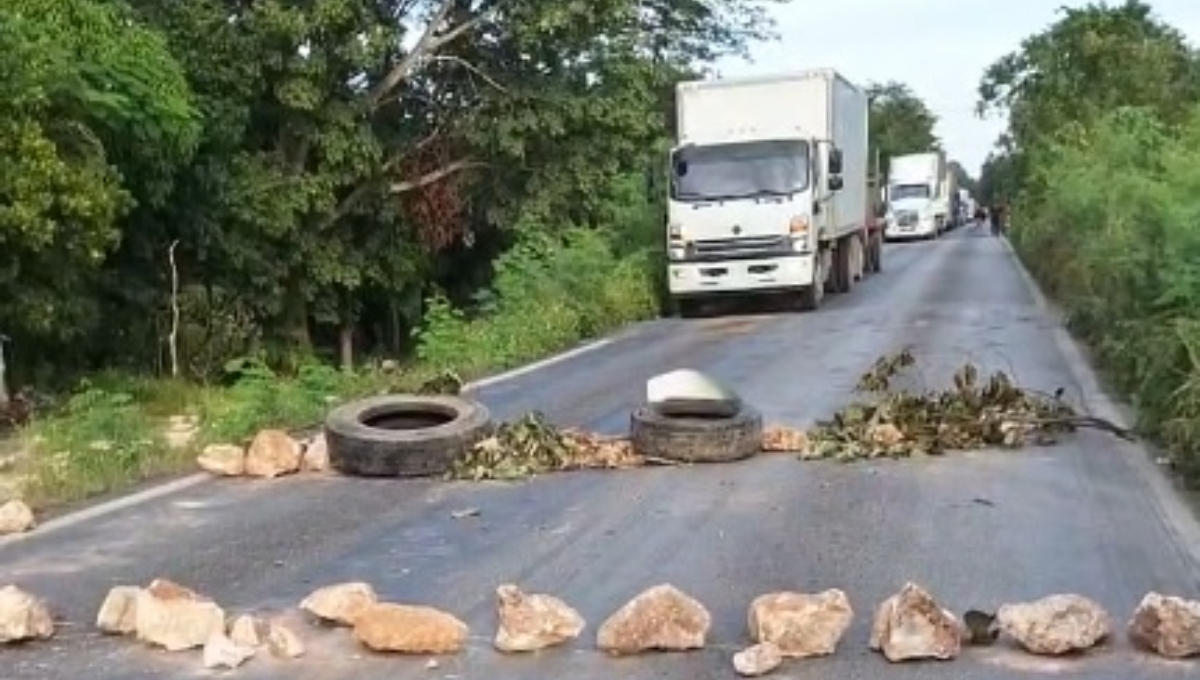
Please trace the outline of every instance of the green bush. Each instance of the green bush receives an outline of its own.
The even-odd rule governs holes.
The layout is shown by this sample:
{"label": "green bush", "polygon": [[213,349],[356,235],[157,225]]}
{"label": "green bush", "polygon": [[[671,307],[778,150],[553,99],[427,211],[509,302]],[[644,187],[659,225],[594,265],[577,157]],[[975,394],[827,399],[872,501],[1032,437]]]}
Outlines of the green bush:
{"label": "green bush", "polygon": [[449,368],[469,374],[485,369],[504,369],[564,348],[617,327],[657,314],[662,260],[656,241],[662,239],[653,208],[631,190],[620,208],[611,213],[612,225],[598,228],[566,227],[556,231],[536,225],[517,225],[524,237],[496,261],[493,286],[479,295],[479,308],[474,315],[453,306],[440,295],[429,301],[422,326],[418,332],[418,359],[438,369]]}
{"label": "green bush", "polygon": [[213,392],[204,404],[202,441],[209,443],[243,443],[263,428],[287,429],[319,426],[330,405],[347,396],[355,396],[361,389],[362,378],[359,374],[344,372],[324,364],[309,362],[301,364],[294,376],[280,376],[259,358],[249,358],[230,363],[226,370],[237,374],[237,381],[227,389]]}
{"label": "green bush", "polygon": [[1139,426],[1148,434],[1161,438],[1178,467],[1191,479],[1200,479],[1200,199],[1200,108],[1183,129],[1169,129],[1146,110],[1124,109],[1115,111],[1070,144],[1056,146],[1037,156],[1031,190],[1016,208],[1013,243],[1047,290],[1062,304],[1073,331],[1090,344],[1117,387],[1132,396],[1139,413]]}
{"label": "green bush", "polygon": [[70,397],[57,417],[41,422],[30,435],[36,465],[31,467],[25,491],[31,499],[60,501],[80,499],[117,488],[134,479],[141,479],[161,471],[173,462],[160,432],[155,432],[153,419],[144,412],[132,393],[104,390],[84,381],[77,393]]}

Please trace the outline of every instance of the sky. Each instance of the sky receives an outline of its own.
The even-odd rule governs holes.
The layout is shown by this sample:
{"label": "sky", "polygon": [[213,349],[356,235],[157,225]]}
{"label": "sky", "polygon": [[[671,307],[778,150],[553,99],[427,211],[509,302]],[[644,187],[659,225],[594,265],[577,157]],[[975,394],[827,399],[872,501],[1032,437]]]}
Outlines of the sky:
{"label": "sky", "polygon": [[[1057,19],[1059,6],[1086,7],[1087,1],[1061,0],[814,0],[793,0],[773,12],[781,40],[757,45],[751,49],[752,64],[740,59],[726,59],[715,65],[722,76],[762,74],[831,66],[857,85],[894,80],[907,83],[940,119],[936,131],[949,155],[975,177],[1005,125],[1001,118],[979,119],[974,112],[980,78],[988,65],[1019,47],[1021,40],[1046,28]],[[1194,44],[1200,44],[1200,0],[1158,0],[1150,3],[1159,17],[1186,33]]]}

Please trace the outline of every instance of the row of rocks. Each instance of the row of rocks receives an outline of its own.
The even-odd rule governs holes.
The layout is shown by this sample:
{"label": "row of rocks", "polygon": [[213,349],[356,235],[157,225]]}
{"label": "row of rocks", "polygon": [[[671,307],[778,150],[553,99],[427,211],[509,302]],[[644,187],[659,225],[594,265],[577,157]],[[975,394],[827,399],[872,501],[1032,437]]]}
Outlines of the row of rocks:
{"label": "row of rocks", "polygon": [[[988,644],[1004,633],[1031,654],[1060,655],[1088,650],[1112,636],[1112,619],[1098,603],[1077,594],[1052,595],[1032,602],[1003,605],[994,616],[971,611],[961,620],[918,584],[909,583],[877,607],[868,645],[892,663],[923,659],[952,660],[969,644]],[[279,619],[268,620],[246,614],[231,619],[216,602],[169,580],[157,579],[146,587],[118,586],[110,591],[97,614],[96,627],[109,634],[126,635],[172,652],[203,648],[203,663],[208,668],[236,668],[265,648],[276,658],[293,659],[306,653],[302,640]],[[454,615],[431,607],[382,601],[370,583],[350,582],[319,588],[301,601],[298,607],[323,624],[349,628],[353,639],[371,651],[415,655],[455,654],[466,646],[470,628]],[[834,655],[855,614],[846,593],[834,588],[817,593],[779,592],[758,596],[751,604],[746,618],[752,645],[732,655],[733,668],[742,676],[766,675],[788,660]],[[713,618],[700,602],[668,583],[642,592],[607,618],[596,631],[596,648],[615,657],[657,651],[688,651],[706,646]],[[496,590],[498,624],[492,646],[504,653],[535,652],[579,638],[587,624],[579,612],[556,596],[525,592],[509,583]],[[1128,623],[1128,636],[1138,645],[1172,659],[1200,656],[1200,602],[1153,593],[1146,594]],[[0,642],[46,639],[54,635],[54,622],[44,602],[14,586],[0,588]]]}
{"label": "row of rocks", "polygon": [[[1112,617],[1095,601],[1078,594],[1055,594],[1030,602],[1007,604],[1000,607],[994,616],[975,611],[974,622],[968,615],[961,621],[949,611],[939,606],[931,594],[916,584],[907,583],[902,590],[880,604],[873,623],[869,646],[894,662],[924,658],[947,660],[956,658],[964,644],[989,644],[1004,633],[1027,652],[1038,655],[1059,656],[1086,651],[1109,639],[1114,631]],[[1151,592],[1142,599],[1127,624],[1127,633],[1133,644],[1168,658],[1181,659],[1200,655],[1200,602]]]}
{"label": "row of rocks", "polygon": [[264,648],[277,658],[292,659],[303,655],[306,649],[299,637],[281,621],[264,619],[250,614],[229,618],[222,607],[212,600],[174,582],[157,578],[146,587],[117,586],[108,593],[97,614],[96,625],[103,632],[116,635],[131,635],[142,642],[174,652],[202,648],[203,664],[209,668],[236,668],[255,656]]}
{"label": "row of rocks", "polygon": [[[300,603],[300,608],[322,621],[332,625],[351,627],[353,638],[372,651],[408,654],[450,654],[459,652],[465,647],[469,634],[468,626],[453,615],[430,607],[382,602],[371,585],[364,582],[352,582],[325,587],[314,592]],[[712,618],[704,606],[675,587],[663,583],[644,591],[613,614],[599,627],[597,634],[597,648],[614,655],[626,655],[655,650],[680,651],[704,647]],[[507,653],[535,652],[578,638],[586,626],[585,620],[576,610],[559,598],[545,593],[526,593],[514,584],[504,584],[496,590],[498,626],[492,643],[497,650]]]}
{"label": "row of rocks", "polygon": [[[156,579],[146,587],[118,586],[109,591],[97,614],[96,627],[107,634],[132,636],[148,644],[170,651],[183,651],[202,647],[204,666],[211,668],[234,668],[243,664],[265,647],[276,657],[291,659],[304,655],[304,645],[296,634],[279,621],[261,619],[251,615],[242,615],[230,620],[220,606],[210,599],[166,579]],[[50,639],[55,633],[55,623],[47,604],[41,599],[12,585],[0,589],[0,644]]]}
{"label": "row of rocks", "polygon": [[[1031,602],[1003,605],[994,616],[976,612],[986,619],[986,630],[975,630],[969,616],[961,619],[940,605],[928,591],[911,581],[877,607],[868,645],[893,662],[921,659],[953,660],[967,644],[988,644],[1005,633],[1031,654],[1061,655],[1088,650],[1112,636],[1112,617],[1095,601],[1077,594],[1056,594]],[[368,583],[354,582],[318,589],[299,606],[322,621],[354,628],[356,638],[372,650],[408,653],[450,653],[460,650],[469,635],[466,626],[454,616],[428,608],[388,604],[382,608],[374,589]],[[747,623],[754,645],[735,656],[743,660],[753,657],[807,658],[834,654],[855,615],[848,596],[837,588],[812,594],[786,591],[761,595],[750,604]],[[705,645],[712,618],[702,604],[673,586],[664,583],[642,592],[609,617],[596,632],[596,647],[617,656],[652,651],[699,649]],[[532,652],[577,638],[586,625],[579,613],[560,599],[546,594],[527,594],[511,583],[497,588],[498,626],[493,645],[502,652]],[[1129,622],[1129,635],[1136,643],[1169,658],[1200,656],[1200,602],[1151,592],[1145,596]],[[392,627],[409,631],[393,635],[384,631]]]}
{"label": "row of rocks", "polygon": [[274,429],[267,429],[259,432],[247,446],[227,444],[215,444],[206,446],[196,460],[200,468],[212,474],[223,476],[250,476],[270,479],[299,472],[323,472],[329,469],[329,457],[327,443],[322,433],[305,440],[297,440],[285,431]]}

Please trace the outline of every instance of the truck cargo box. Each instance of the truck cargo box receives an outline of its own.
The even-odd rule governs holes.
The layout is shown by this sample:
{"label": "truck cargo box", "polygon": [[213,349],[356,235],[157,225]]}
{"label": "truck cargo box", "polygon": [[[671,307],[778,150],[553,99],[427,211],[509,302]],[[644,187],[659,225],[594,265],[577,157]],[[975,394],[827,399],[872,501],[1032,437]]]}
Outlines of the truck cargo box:
{"label": "truck cargo box", "polygon": [[[677,140],[678,144],[714,144],[761,139],[811,138],[831,141],[843,152],[842,189],[834,193],[821,207],[822,240],[831,240],[863,228],[872,217],[868,214],[868,99],[864,92],[832,69],[813,69],[779,75],[682,82],[677,85]],[[817,149],[814,177],[820,187],[825,185],[828,145],[820,144]]]}

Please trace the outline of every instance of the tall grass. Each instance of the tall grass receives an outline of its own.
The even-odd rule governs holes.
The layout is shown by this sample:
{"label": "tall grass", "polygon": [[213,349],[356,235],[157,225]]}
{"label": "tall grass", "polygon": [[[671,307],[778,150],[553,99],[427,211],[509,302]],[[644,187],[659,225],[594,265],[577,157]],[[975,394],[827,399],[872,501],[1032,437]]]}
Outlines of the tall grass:
{"label": "tall grass", "polygon": [[1094,348],[1099,360],[1118,387],[1131,397],[1139,413],[1139,428],[1163,442],[1176,466],[1192,481],[1200,481],[1200,107],[1188,123],[1177,130],[1166,127],[1148,111],[1134,108],[1114,111],[1075,143],[1049,148],[1035,158],[1034,190],[1016,207],[1013,242],[1031,270],[1066,310],[1071,328]]}

